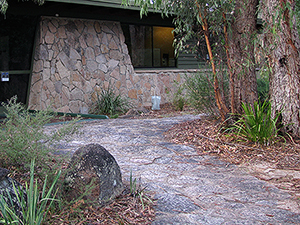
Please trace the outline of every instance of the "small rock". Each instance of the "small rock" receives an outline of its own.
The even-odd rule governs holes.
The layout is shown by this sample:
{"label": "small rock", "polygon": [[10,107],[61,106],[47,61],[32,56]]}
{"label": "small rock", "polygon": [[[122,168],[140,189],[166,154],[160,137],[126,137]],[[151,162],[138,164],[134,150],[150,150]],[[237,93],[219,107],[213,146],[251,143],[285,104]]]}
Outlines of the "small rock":
{"label": "small rock", "polygon": [[136,109],[131,109],[124,115],[129,116],[135,116],[140,115],[139,111]]}
{"label": "small rock", "polygon": [[70,200],[78,198],[82,194],[83,194],[86,188],[92,185],[92,190],[90,194],[85,196],[85,198],[93,200],[98,197],[99,203],[102,204],[114,198],[120,194],[123,190],[123,186],[121,172],[119,166],[114,158],[105,148],[98,144],[90,144],[80,148],[76,151],[71,159],[69,167],[69,171],[66,176],[65,179],[67,190],[67,198]]}
{"label": "small rock", "polygon": [[143,107],[139,107],[141,108],[127,110],[129,111],[124,115],[119,117],[120,119],[124,119],[132,117],[139,116],[142,114],[148,113],[150,111]]}

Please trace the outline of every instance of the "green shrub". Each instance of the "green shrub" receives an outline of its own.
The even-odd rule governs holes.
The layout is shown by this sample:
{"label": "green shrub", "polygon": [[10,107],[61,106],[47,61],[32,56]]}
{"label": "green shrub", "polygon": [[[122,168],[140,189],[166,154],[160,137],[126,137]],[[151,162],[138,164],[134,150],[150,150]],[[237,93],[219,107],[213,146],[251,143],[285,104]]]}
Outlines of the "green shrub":
{"label": "green shrub", "polygon": [[110,84],[107,89],[102,89],[101,94],[97,93],[97,98],[96,102],[94,102],[89,113],[99,115],[101,114],[108,115],[112,117],[117,117],[116,113],[117,114],[121,114],[126,112],[131,106],[127,98],[122,97],[120,94],[118,95],[115,94],[113,89],[112,88]]}
{"label": "green shrub", "polygon": [[278,120],[280,116],[281,112],[277,113],[274,118],[272,117],[271,102],[265,101],[261,104],[255,102],[253,108],[250,105],[242,103],[243,111],[244,109],[244,114],[239,117],[238,121],[234,124],[232,128],[230,128],[237,137],[242,141],[249,141],[260,144],[264,145],[268,145],[273,143],[276,138],[278,137],[278,133],[279,129],[277,127]]}
{"label": "green shrub", "polygon": [[52,154],[56,152],[55,146],[61,139],[71,138],[72,134],[77,132],[79,127],[76,123],[78,119],[64,125],[60,128],[50,133],[45,132],[45,125],[51,121],[54,116],[53,112],[45,111],[39,111],[35,113],[31,113],[19,103],[17,103],[17,98],[13,97],[7,104],[3,104],[6,112],[6,118],[0,125],[0,162],[2,167],[12,167],[16,169],[25,171],[29,170],[31,160],[35,158],[36,160],[36,165],[39,169],[38,171],[45,175],[48,171],[52,169],[53,159],[57,162],[59,157]]}
{"label": "green shrub", "polygon": [[177,85],[177,90],[174,95],[173,98],[173,103],[172,101],[173,107],[177,110],[178,110],[182,111],[186,102],[186,100],[183,92],[184,90],[184,86],[182,85],[178,85],[180,84],[176,83]]}
{"label": "green shrub", "polygon": [[213,86],[212,87],[213,82],[213,78],[211,74],[207,73],[195,73],[185,77],[185,86],[187,90],[187,95],[189,104],[198,111],[201,112],[213,114],[215,115],[217,111],[217,109],[215,103],[215,98]]}
{"label": "green shrub", "polygon": [[[57,190],[53,193],[56,183],[60,175],[60,172],[58,172],[50,187],[48,191],[46,191],[47,181],[47,177],[45,178],[43,186],[41,193],[38,188],[37,182],[34,178],[34,160],[32,160],[30,168],[30,179],[29,188],[26,182],[26,187],[27,201],[25,201],[25,196],[23,196],[23,192],[19,190],[14,186],[14,190],[17,199],[15,199],[19,204],[22,211],[21,216],[14,207],[10,207],[5,200],[3,196],[0,196],[0,208],[2,216],[0,219],[0,224],[15,224],[34,225],[38,225],[42,223],[52,204],[56,195]],[[8,195],[8,201],[12,202],[12,196]]]}

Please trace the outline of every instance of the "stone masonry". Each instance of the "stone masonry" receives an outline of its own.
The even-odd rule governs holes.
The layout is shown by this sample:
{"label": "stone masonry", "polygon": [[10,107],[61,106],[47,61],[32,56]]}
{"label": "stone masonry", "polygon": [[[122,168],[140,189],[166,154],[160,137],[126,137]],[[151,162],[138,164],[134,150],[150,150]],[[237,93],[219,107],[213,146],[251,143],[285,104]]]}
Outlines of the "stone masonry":
{"label": "stone masonry", "polygon": [[93,101],[97,98],[97,93],[100,93],[103,88],[112,88],[116,93],[128,98],[137,107],[151,105],[151,95],[158,95],[162,97],[162,104],[168,102],[172,99],[172,94],[176,91],[177,83],[182,83],[184,74],[195,71],[177,70],[153,70],[135,71],[132,65],[121,26],[119,22],[89,20],[52,17],[42,17],[36,38],[36,42],[29,100],[29,109],[43,110],[49,108],[60,112],[83,113],[88,113]]}

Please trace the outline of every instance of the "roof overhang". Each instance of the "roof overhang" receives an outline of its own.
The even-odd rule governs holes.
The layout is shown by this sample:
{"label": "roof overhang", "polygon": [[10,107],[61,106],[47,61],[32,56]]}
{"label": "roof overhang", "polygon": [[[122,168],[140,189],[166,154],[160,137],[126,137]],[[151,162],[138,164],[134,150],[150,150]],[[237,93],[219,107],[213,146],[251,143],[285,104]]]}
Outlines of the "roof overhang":
{"label": "roof overhang", "polygon": [[122,23],[133,24],[147,25],[156,26],[166,26],[171,27],[173,26],[172,22],[173,18],[171,17],[162,17],[160,12],[155,12],[152,8],[146,16],[140,17],[140,8],[133,6],[126,6],[122,4],[122,0],[45,0],[45,4],[41,5],[36,4],[32,1],[27,1],[11,0],[9,7],[7,11],[7,18],[10,15],[19,15],[42,16],[56,16],[70,18],[90,19],[101,20],[117,21]]}
{"label": "roof overhang", "polygon": [[140,7],[134,6],[125,6],[122,4],[122,0],[47,0],[45,1],[54,2],[67,3],[74,4],[78,4],[94,6],[100,6],[104,7],[117,8],[124,9],[124,8],[132,10],[140,10]]}

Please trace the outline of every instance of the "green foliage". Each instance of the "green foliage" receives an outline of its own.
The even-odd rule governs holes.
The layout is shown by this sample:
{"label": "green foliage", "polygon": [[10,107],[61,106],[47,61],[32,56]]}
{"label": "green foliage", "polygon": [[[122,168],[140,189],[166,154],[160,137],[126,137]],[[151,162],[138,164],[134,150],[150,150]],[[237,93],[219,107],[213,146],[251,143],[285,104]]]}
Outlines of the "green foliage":
{"label": "green foliage", "polygon": [[187,90],[187,95],[189,104],[198,111],[200,112],[209,113],[215,115],[217,111],[216,105],[215,105],[213,84],[213,77],[211,73],[202,73],[198,72],[200,73],[195,73],[185,77],[185,86]]}
{"label": "green foliage", "polygon": [[173,98],[173,103],[172,103],[175,109],[178,110],[182,111],[184,107],[186,100],[183,92],[184,90],[184,85],[179,85],[177,82],[177,90],[174,95]]}
{"label": "green foliage", "polygon": [[278,136],[279,129],[277,127],[278,120],[282,112],[277,113],[274,118],[272,117],[271,102],[266,101],[261,104],[255,102],[253,108],[250,105],[242,103],[242,105],[244,112],[230,130],[242,141],[249,141],[263,145],[268,145],[273,143]]}
{"label": "green foliage", "polygon": [[137,179],[135,177],[133,180],[132,172],[131,170],[130,175],[130,195],[134,197],[138,197],[142,205],[143,211],[145,208],[144,199],[145,201],[145,199],[152,203],[153,203],[151,199],[147,196],[144,194],[145,188],[141,189],[142,188],[138,187],[137,183]]}
{"label": "green foliage", "polygon": [[[49,170],[53,169],[51,166],[56,144],[62,139],[67,140],[66,138],[71,138],[72,134],[77,133],[79,126],[75,124],[78,120],[78,119],[63,125],[62,127],[51,133],[46,133],[44,127],[54,116],[53,112],[45,111],[39,111],[35,113],[31,113],[19,103],[17,103],[17,98],[13,97],[7,104],[3,104],[6,112],[6,118],[0,126],[0,162],[2,167],[14,167],[20,170],[29,170],[31,160],[36,159],[36,164],[39,169],[39,172],[46,174]],[[58,156],[54,158],[58,161]]]}
{"label": "green foliage", "polygon": [[45,178],[42,190],[43,191],[39,192],[37,182],[34,178],[34,161],[32,159],[30,169],[30,179],[29,188],[26,182],[26,187],[27,201],[25,201],[25,196],[23,196],[23,192],[19,190],[14,186],[14,191],[16,195],[17,201],[21,207],[22,211],[21,216],[14,207],[9,207],[6,201],[12,202],[12,196],[10,196],[8,192],[8,198],[5,202],[4,196],[0,196],[0,208],[2,216],[0,223],[7,225],[13,224],[34,225],[38,225],[42,223],[48,212],[52,204],[55,200],[55,197],[58,190],[54,191],[55,186],[58,179],[61,173],[59,170],[49,189],[46,191],[47,181],[47,177]]}
{"label": "green foliage", "polygon": [[97,93],[97,98],[96,102],[94,102],[91,108],[90,113],[99,115],[104,114],[116,118],[118,114],[125,113],[131,106],[131,105],[127,98],[122,97],[120,94],[118,95],[115,94],[113,89],[112,88],[110,84],[107,89],[102,89],[101,94]]}

